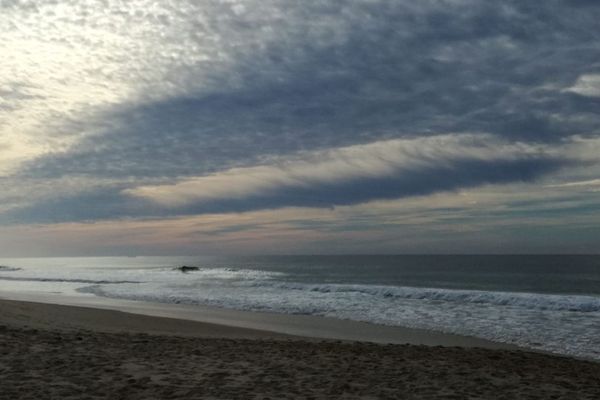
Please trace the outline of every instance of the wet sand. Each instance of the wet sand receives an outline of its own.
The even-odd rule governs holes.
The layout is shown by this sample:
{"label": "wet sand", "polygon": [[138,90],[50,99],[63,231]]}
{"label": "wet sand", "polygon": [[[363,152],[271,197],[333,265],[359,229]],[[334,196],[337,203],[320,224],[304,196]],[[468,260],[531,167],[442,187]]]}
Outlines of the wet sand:
{"label": "wet sand", "polygon": [[[0,299],[15,300],[27,303],[41,303],[29,308],[26,313],[31,324],[40,324],[51,327],[76,325],[83,328],[112,331],[124,325],[128,330],[146,333],[150,331],[161,334],[175,333],[181,335],[206,335],[208,326],[217,329],[216,337],[228,332],[222,332],[223,326],[233,328],[241,328],[309,338],[334,339],[348,341],[364,341],[387,344],[392,343],[399,344],[436,345],[501,349],[520,349],[516,346],[472,337],[405,327],[378,325],[362,322],[307,315],[294,315],[274,313],[241,311],[201,305],[192,305],[148,302],[106,298],[94,296],[71,296],[63,294],[0,292]],[[158,319],[147,319],[140,316],[163,317]],[[121,311],[119,313],[106,313],[101,310]],[[209,325],[193,325],[193,322],[198,322]],[[68,309],[61,306],[73,306]]]}
{"label": "wet sand", "polygon": [[510,349],[501,349],[345,342],[297,337],[260,330],[78,307],[0,300],[0,399],[315,399],[596,399],[600,398],[600,363]]}

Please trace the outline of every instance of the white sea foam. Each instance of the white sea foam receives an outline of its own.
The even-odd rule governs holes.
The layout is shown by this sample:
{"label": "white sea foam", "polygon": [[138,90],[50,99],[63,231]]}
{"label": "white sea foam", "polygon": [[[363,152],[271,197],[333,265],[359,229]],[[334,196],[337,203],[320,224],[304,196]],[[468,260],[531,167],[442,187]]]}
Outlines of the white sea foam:
{"label": "white sea foam", "polygon": [[296,290],[326,293],[350,293],[355,292],[379,297],[437,301],[460,303],[471,303],[519,307],[543,310],[563,310],[579,312],[589,312],[600,311],[600,297],[573,295],[559,295],[534,293],[502,292],[471,290],[461,290],[430,288],[368,285],[318,284],[286,283],[261,282],[261,283],[251,283],[251,285],[262,286],[270,286],[285,290]]}

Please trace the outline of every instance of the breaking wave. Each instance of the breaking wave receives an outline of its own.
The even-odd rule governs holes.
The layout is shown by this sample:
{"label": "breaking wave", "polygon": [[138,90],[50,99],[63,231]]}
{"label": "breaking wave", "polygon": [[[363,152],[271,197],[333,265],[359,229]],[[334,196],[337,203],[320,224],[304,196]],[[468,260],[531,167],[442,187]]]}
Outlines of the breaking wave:
{"label": "breaking wave", "polygon": [[22,269],[20,268],[5,266],[1,266],[0,264],[0,272],[12,272],[19,271]]}
{"label": "breaking wave", "polygon": [[253,286],[261,286],[276,287],[283,290],[295,290],[325,293],[355,293],[388,298],[423,300],[446,302],[469,303],[519,307],[531,309],[584,312],[591,312],[600,311],[600,297],[576,295],[562,295],[531,293],[483,291],[475,290],[462,290],[410,287],[331,284],[312,284],[270,282],[252,283]]}
{"label": "breaking wave", "polygon": [[65,279],[43,278],[21,277],[8,277],[0,276],[0,280],[10,281],[33,282],[46,282],[69,283],[74,283],[97,284],[114,284],[137,283],[143,283],[138,281],[116,280],[99,280],[77,279]]}

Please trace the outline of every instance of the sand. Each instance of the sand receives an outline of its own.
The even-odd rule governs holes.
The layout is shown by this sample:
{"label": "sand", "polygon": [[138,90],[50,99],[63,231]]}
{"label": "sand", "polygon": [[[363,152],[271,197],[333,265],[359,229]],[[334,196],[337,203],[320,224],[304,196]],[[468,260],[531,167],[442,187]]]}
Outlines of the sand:
{"label": "sand", "polygon": [[130,314],[115,311],[0,300],[0,399],[333,399],[600,399],[600,363],[517,350],[411,345],[387,345],[358,342],[325,341],[284,335],[265,331],[198,322]]}
{"label": "sand", "polygon": [[[215,337],[219,337],[231,331],[222,332],[222,326],[250,329],[256,331],[266,331],[311,338],[335,339],[347,341],[367,341],[387,344],[387,343],[491,348],[496,349],[520,349],[516,346],[477,338],[405,327],[377,325],[363,322],[336,319],[310,315],[296,315],[262,312],[250,312],[200,305],[190,305],[113,299],[95,296],[70,296],[63,293],[58,294],[31,292],[24,293],[0,291],[0,299],[74,306],[73,308],[50,307],[40,304],[27,310],[26,314],[31,323],[41,324],[52,327],[76,325],[88,329],[96,330],[100,329],[107,330],[123,327],[140,332],[173,333],[196,336],[200,334],[207,336],[210,332],[207,328],[217,329]],[[167,320],[138,318],[139,315],[169,318]],[[97,310],[107,310],[120,311],[127,313],[104,313]],[[201,322],[209,325],[190,325],[189,321]],[[172,319],[185,320],[179,322]]]}

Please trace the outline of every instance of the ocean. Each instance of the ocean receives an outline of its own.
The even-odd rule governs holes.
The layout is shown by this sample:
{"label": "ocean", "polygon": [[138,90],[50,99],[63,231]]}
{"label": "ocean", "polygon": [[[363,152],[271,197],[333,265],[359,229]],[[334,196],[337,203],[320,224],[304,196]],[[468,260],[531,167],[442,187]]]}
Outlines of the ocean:
{"label": "ocean", "polygon": [[[237,257],[124,257],[0,259],[0,292],[47,293],[194,305],[206,305],[240,310],[311,315],[368,322],[375,324],[410,327],[482,338],[560,354],[600,360],[600,256],[571,255],[521,256],[474,255],[470,256],[381,256],[269,256]],[[184,265],[198,268],[185,272],[176,269]]]}

